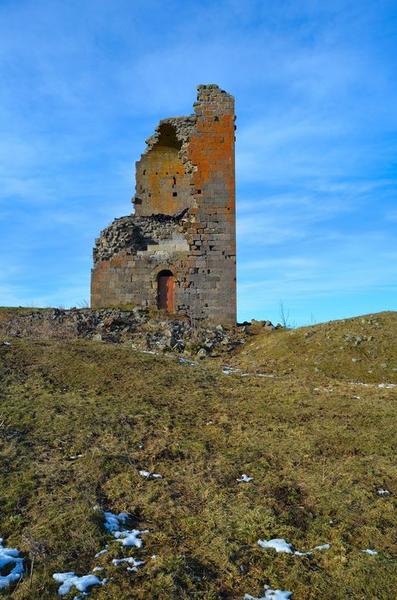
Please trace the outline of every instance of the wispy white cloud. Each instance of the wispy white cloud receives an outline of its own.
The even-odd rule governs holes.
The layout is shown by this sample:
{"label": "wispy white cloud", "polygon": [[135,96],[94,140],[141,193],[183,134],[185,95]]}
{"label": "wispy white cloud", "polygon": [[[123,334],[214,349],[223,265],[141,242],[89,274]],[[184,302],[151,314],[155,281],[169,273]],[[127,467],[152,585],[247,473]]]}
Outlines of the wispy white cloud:
{"label": "wispy white cloud", "polygon": [[316,243],[314,247],[308,247],[312,254],[292,255],[240,263],[239,276],[240,299],[252,312],[275,318],[280,300],[293,307],[298,307],[295,317],[298,323],[308,322],[309,313],[314,312],[324,320],[333,303],[334,316],[347,316],[355,312],[351,307],[351,296],[361,306],[360,296],[378,298],[377,310],[396,309],[395,301],[397,289],[397,264],[395,252],[385,250],[393,245],[393,238],[382,231],[366,233],[343,233],[339,231],[330,231],[322,243]]}
{"label": "wispy white cloud", "polygon": [[313,190],[311,196],[309,190],[305,195],[289,193],[269,194],[269,197],[260,198],[255,201],[242,202],[239,207],[237,225],[238,239],[240,244],[250,246],[255,245],[258,250],[276,244],[291,242],[301,239],[317,239],[325,234],[317,227],[357,209],[357,199],[356,195],[342,197],[332,194],[324,194],[318,193]]}

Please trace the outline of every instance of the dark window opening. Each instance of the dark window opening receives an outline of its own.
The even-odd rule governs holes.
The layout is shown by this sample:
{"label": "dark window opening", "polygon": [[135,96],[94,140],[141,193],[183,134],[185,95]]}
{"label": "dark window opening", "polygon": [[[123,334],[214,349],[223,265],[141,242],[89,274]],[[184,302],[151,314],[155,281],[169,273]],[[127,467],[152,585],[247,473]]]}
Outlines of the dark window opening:
{"label": "dark window opening", "polygon": [[157,143],[158,146],[165,146],[175,148],[180,150],[182,144],[180,140],[178,140],[175,127],[171,124],[167,123],[163,123],[159,128],[159,135]]}
{"label": "dark window opening", "polygon": [[197,194],[201,194],[201,189],[198,189],[197,192]]}
{"label": "dark window opening", "polygon": [[146,169],[143,170],[143,175],[146,175]]}
{"label": "dark window opening", "polygon": [[172,196],[173,194],[173,197],[177,197],[177,192],[173,192]]}
{"label": "dark window opening", "polygon": [[217,116],[215,116],[214,119],[215,122],[219,121],[219,117]]}
{"label": "dark window opening", "polygon": [[173,185],[176,185],[176,178],[177,177],[173,176]]}

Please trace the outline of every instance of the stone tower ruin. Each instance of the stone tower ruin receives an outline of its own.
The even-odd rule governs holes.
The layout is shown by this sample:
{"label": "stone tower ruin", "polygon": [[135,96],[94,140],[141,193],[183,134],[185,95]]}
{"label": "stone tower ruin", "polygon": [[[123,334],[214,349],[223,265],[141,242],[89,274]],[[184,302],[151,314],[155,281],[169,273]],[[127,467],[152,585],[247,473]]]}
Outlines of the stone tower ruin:
{"label": "stone tower ruin", "polygon": [[234,98],[216,85],[198,85],[198,94],[193,116],[162,119],[153,135],[146,141],[147,147],[136,165],[136,192],[133,202],[135,209],[134,214],[116,219],[111,225],[102,231],[94,247],[94,264],[91,283],[91,304],[93,308],[129,305],[156,307],[171,314],[185,315],[196,322],[229,325],[236,323],[236,252],[235,229],[235,170],[234,157],[235,125]]}

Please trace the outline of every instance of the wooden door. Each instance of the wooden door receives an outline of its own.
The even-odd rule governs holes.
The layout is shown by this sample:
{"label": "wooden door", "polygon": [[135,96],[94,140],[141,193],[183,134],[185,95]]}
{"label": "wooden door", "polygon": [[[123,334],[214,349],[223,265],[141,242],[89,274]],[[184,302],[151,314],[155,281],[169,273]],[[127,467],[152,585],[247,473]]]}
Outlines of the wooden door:
{"label": "wooden door", "polygon": [[165,311],[169,313],[174,313],[174,293],[175,283],[173,274],[169,271],[161,271],[159,274],[157,279],[158,283],[158,293],[157,298],[158,308]]}

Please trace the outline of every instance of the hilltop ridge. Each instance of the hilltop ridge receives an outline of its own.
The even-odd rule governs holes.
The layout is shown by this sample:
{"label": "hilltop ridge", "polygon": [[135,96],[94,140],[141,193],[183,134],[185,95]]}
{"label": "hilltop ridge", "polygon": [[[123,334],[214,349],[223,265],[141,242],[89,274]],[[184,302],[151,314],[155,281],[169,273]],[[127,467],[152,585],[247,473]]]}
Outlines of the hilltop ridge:
{"label": "hilltop ridge", "polygon": [[264,330],[259,324],[255,329],[256,334],[248,339],[244,346],[237,350],[233,362],[245,368],[265,369],[272,372],[289,373],[299,373],[308,377],[317,374],[322,374],[330,377],[367,382],[397,381],[397,312],[382,312],[292,329]]}

